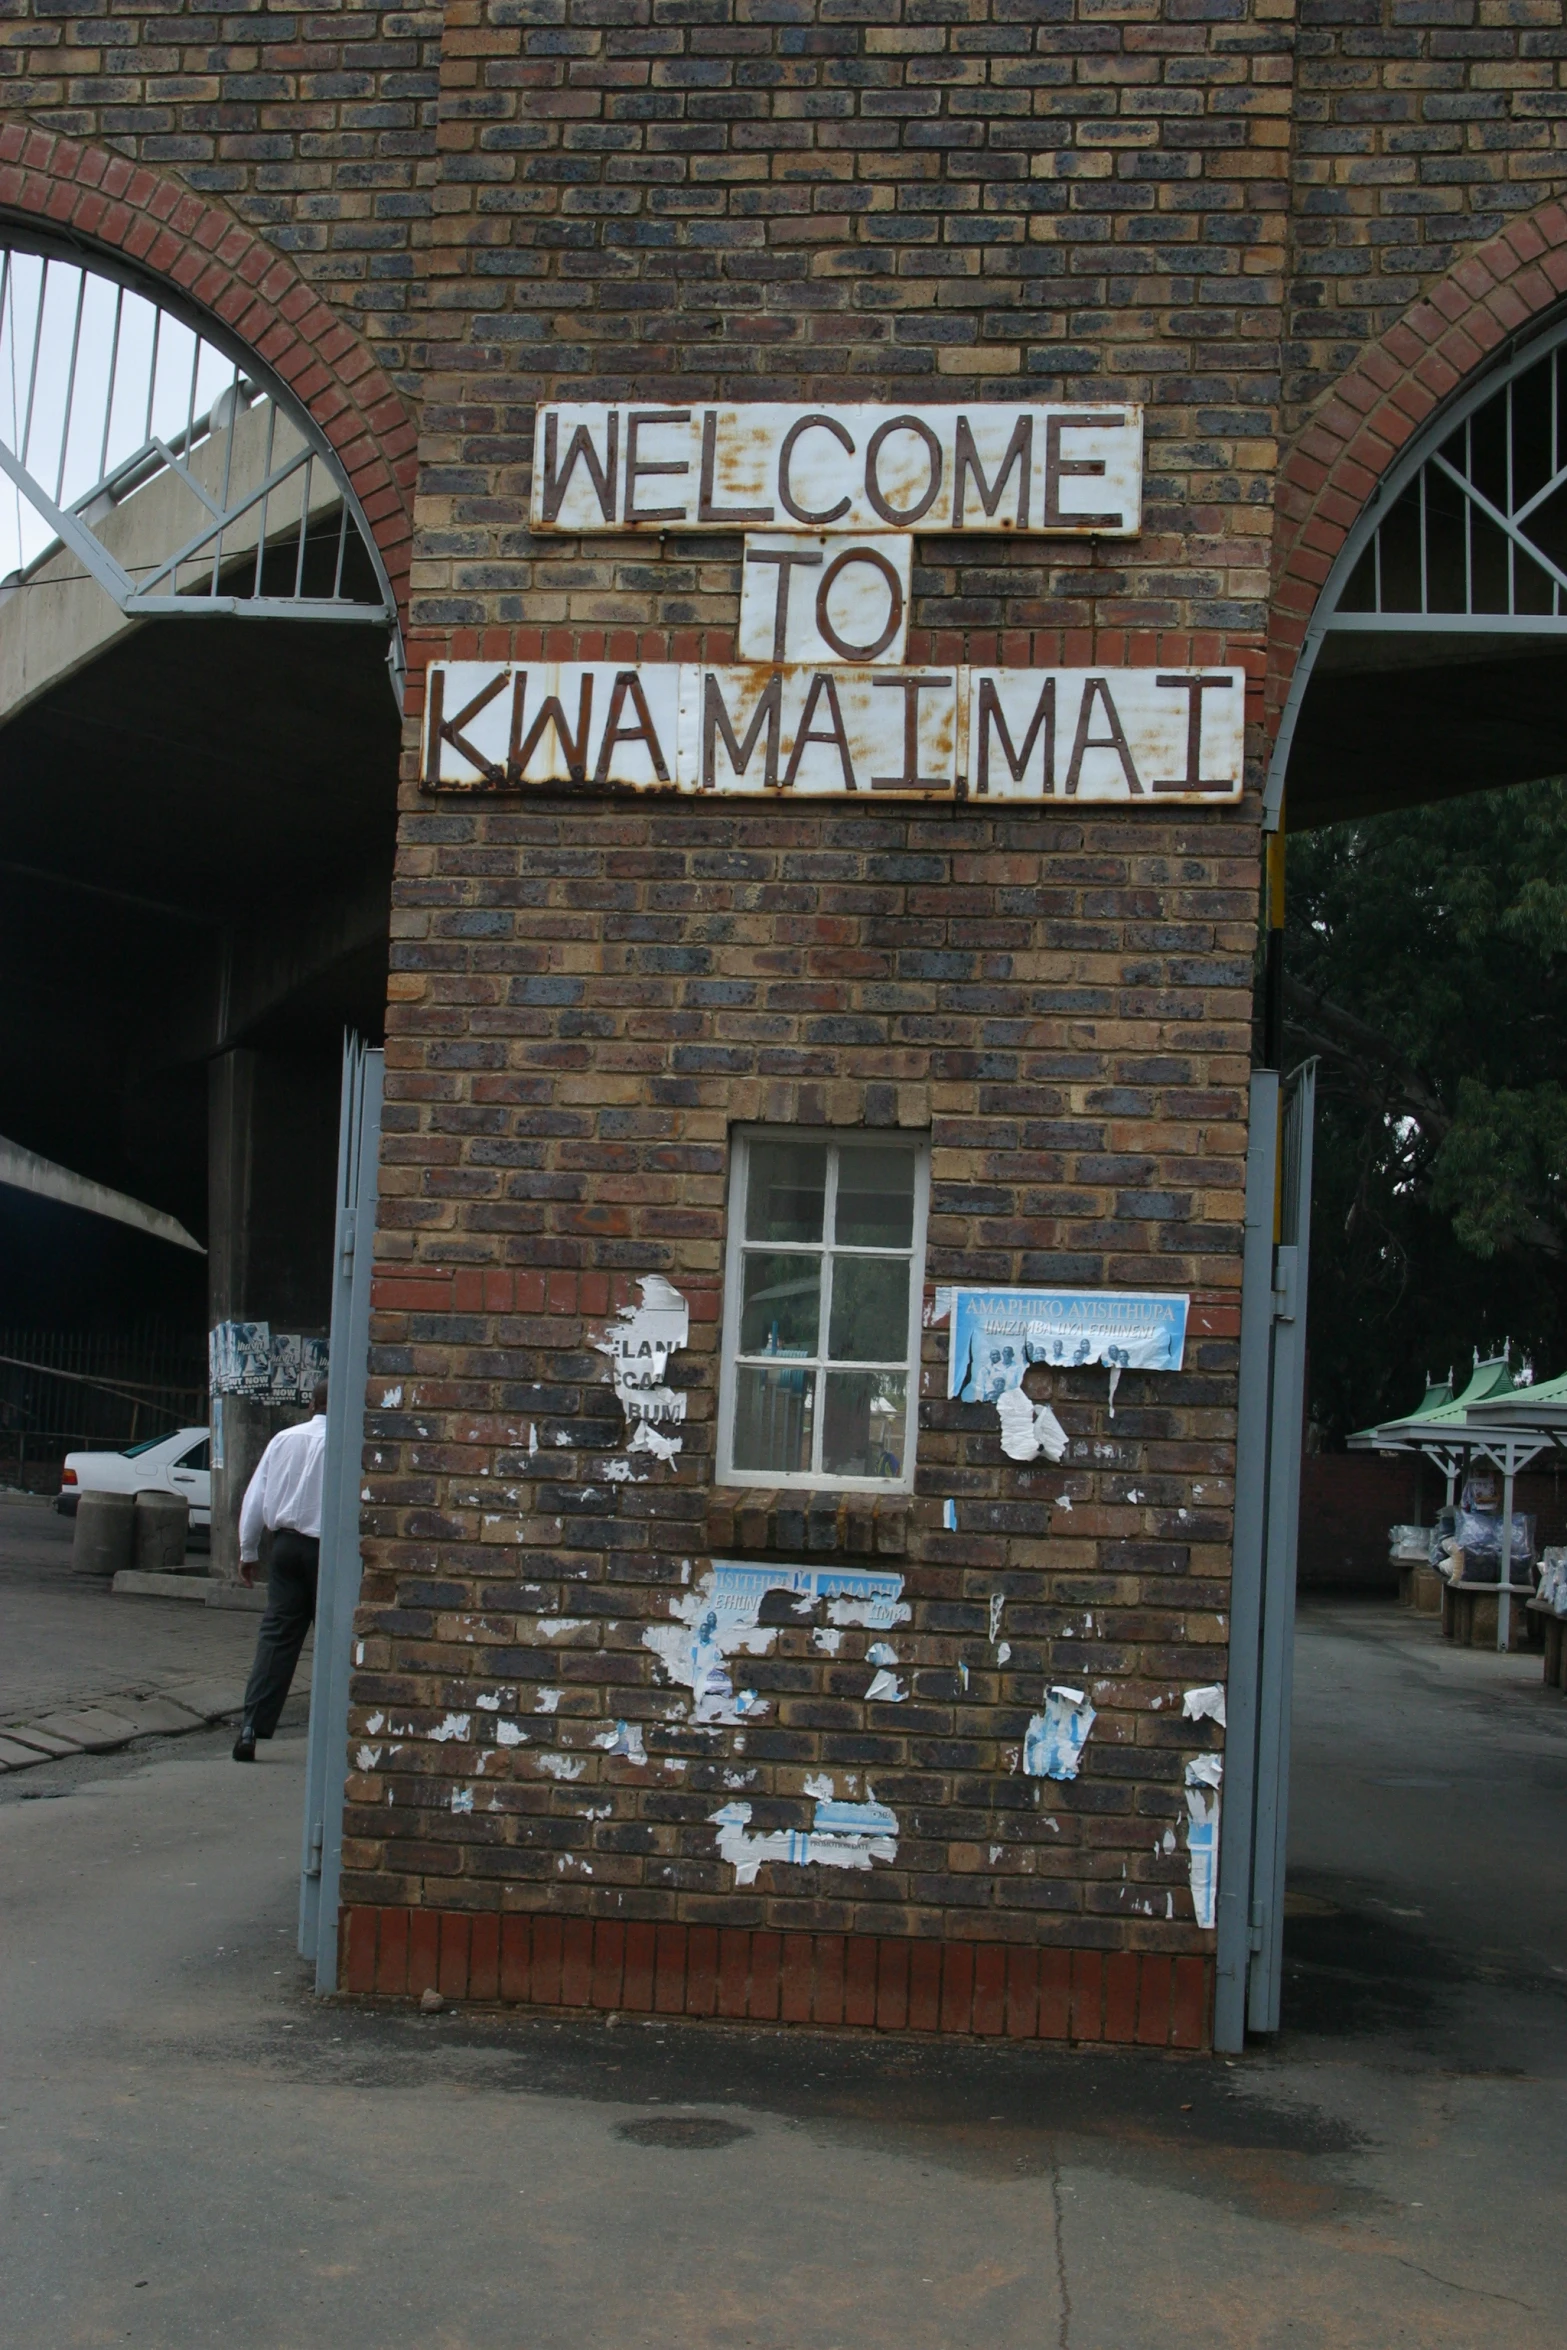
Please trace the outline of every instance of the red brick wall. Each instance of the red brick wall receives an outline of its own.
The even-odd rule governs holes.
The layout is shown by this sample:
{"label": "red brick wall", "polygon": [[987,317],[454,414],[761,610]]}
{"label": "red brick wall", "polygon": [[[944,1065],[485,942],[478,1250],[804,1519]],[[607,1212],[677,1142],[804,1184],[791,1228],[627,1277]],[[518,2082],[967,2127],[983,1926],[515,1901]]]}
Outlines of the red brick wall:
{"label": "red brick wall", "polygon": [[[1202,1955],[1186,1881],[1182,1760],[1211,1734],[1178,1724],[1180,1687],[1222,1675],[1232,1466],[1234,1345],[1257,849],[1254,814],[729,811],[555,802],[431,803],[409,763],[397,894],[376,1366],[371,1518],[354,1740],[375,1758],[352,1782],[344,1897],[362,1908],[655,1923],[675,1931]],[[1147,530],[1129,547],[979,540],[917,546],[911,659],[1260,661],[1285,241],[1288,20],[1159,6],[1127,16],[981,0],[950,8],[635,4],[530,13],[463,2],[448,14],[414,613],[417,646],[483,656],[722,657],[736,625],[739,540],[719,534],[654,543],[533,541],[525,524],[534,409],[547,396],[866,398],[1111,395],[1148,402]],[[944,1402],[945,1331],[929,1336],[916,1496],[905,1537],[907,1705],[866,1708],[862,1634],[831,1660],[790,1630],[749,1672],[772,1711],[719,1741],[692,1726],[641,1636],[735,1524],[709,1490],[729,1127],[744,1119],[899,1126],[932,1138],[929,1277],[1188,1287],[1206,1301],[1182,1376],[1127,1378],[1111,1423],[1102,1373],[1057,1382],[1074,1454],[1054,1473],[1005,1462],[992,1412]],[[657,1270],[692,1297],[691,1416],[678,1472],[614,1485],[603,1474],[622,1431],[590,1334],[606,1296]],[[801,1817],[805,1781],[825,1769],[899,1811],[898,1860],[858,1872],[771,1864],[745,1889],[718,1855],[712,1811],[742,1790],[762,1825]],[[1017,1769],[1023,1729],[1053,1678],[1087,1682],[1100,1716],[1076,1783],[1030,1782]],[[645,1726],[645,1769],[592,1744],[618,1718]],[[500,1751],[479,1690],[514,1709],[529,1743]],[[1006,1600],[1004,1664],[986,1637],[992,1595]]]}

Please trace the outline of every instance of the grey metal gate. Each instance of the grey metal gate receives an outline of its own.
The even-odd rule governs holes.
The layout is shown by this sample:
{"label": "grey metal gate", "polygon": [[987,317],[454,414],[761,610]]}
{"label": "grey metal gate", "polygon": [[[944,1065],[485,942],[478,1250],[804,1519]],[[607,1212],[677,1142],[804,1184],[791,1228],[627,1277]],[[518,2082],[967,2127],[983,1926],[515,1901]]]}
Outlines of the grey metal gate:
{"label": "grey metal gate", "polygon": [[1247,2031],[1276,2032],[1280,2013],[1297,1541],[1305,1388],[1306,1319],[1316,1064],[1308,1063],[1283,1084],[1273,1070],[1253,1074],[1247,1174],[1230,1653],[1217,1931],[1216,2046],[1240,2050]]}
{"label": "grey metal gate", "polygon": [[384,1056],[350,1037],[345,1042],[340,1124],[336,1239],[330,1337],[330,1383],[323,1479],[322,1533],[308,1749],[299,1922],[299,1952],[315,1961],[317,1991],[335,1990],[343,1807],[353,1623],[361,1572],[359,1537],[371,1291]]}

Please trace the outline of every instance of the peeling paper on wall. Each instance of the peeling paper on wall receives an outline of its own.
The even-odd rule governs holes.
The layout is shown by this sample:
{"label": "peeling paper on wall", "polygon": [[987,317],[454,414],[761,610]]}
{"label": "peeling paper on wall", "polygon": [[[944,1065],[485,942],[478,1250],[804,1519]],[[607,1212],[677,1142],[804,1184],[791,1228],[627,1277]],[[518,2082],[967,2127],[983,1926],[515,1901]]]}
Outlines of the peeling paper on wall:
{"label": "peeling paper on wall", "polygon": [[612,1727],[594,1739],[594,1746],[609,1754],[620,1756],[636,1764],[645,1766],[648,1761],[644,1743],[644,1733],[641,1725],[617,1721]]}
{"label": "peeling paper on wall", "polygon": [[1209,1684],[1188,1689],[1183,1695],[1183,1715],[1186,1720],[1213,1719],[1221,1728],[1226,1726],[1226,1692],[1223,1684]]}
{"label": "peeling paper on wall", "polygon": [[1044,1712],[1031,1717],[1023,1747],[1023,1766],[1026,1776],[1069,1781],[1077,1776],[1082,1752],[1097,1716],[1084,1691],[1057,1684],[1049,1689]]}
{"label": "peeling paper on wall", "polygon": [[1196,1923],[1210,1930],[1215,1923],[1218,1843],[1223,1765],[1221,1757],[1209,1754],[1188,1761],[1185,1771],[1190,1884]]}
{"label": "peeling paper on wall", "polygon": [[1032,1461],[1042,1453],[1051,1463],[1057,1463],[1064,1457],[1068,1444],[1067,1434],[1049,1405],[1035,1405],[1019,1385],[1005,1390],[996,1400],[995,1406],[1000,1424],[1002,1449],[1010,1458],[1022,1462]]}
{"label": "peeling paper on wall", "polygon": [[539,1770],[559,1780],[571,1781],[581,1777],[586,1768],[585,1758],[556,1752],[539,1753],[535,1758]]}
{"label": "peeling paper on wall", "polygon": [[649,1421],[639,1420],[628,1442],[627,1453],[648,1452],[664,1464],[671,1464],[682,1448],[682,1438],[664,1434]]}
{"label": "peeling paper on wall", "polygon": [[753,1808],[749,1802],[731,1802],[710,1817],[718,1830],[719,1855],[735,1868],[737,1886],[754,1883],[760,1866],[768,1862],[868,1869],[874,1861],[891,1862],[897,1854],[898,1819],[889,1807],[874,1801],[855,1803],[818,1799],[810,1831],[786,1830],[753,1835],[748,1830]]}
{"label": "peeling paper on wall", "polygon": [[658,1656],[672,1681],[691,1690],[694,1700],[693,1721],[700,1724],[736,1724],[764,1709],[755,1691],[734,1688],[728,1663],[733,1656],[769,1654],[780,1627],[758,1623],[762,1601],[771,1591],[785,1592],[812,1605],[825,1601],[833,1623],[888,1629],[909,1617],[908,1605],[901,1600],[902,1578],[896,1574],[790,1566],[771,1567],[717,1559],[696,1585],[671,1599],[672,1623],[646,1626],[642,1642]]}
{"label": "peeling paper on wall", "polygon": [[631,1432],[628,1451],[645,1451],[670,1464],[681,1448],[681,1437],[667,1431],[686,1417],[686,1395],[666,1383],[670,1356],[689,1344],[689,1311],[686,1299],[663,1277],[655,1274],[640,1279],[641,1304],[624,1308],[593,1345],[610,1360],[612,1381]]}
{"label": "peeling paper on wall", "polygon": [[864,1694],[866,1702],[900,1703],[905,1701],[907,1693],[894,1673],[885,1669],[879,1669],[874,1675]]}

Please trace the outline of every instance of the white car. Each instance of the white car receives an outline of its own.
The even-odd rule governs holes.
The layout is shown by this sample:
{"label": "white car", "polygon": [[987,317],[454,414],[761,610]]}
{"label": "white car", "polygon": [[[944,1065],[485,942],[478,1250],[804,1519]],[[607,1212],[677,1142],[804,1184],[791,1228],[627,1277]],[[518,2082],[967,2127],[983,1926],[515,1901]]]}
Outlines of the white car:
{"label": "white car", "polygon": [[189,1502],[191,1528],[211,1528],[210,1430],[203,1426],[184,1428],[170,1435],[147,1440],[121,1451],[78,1451],[66,1455],[56,1507],[61,1514],[74,1516],[81,1493],[91,1490],[133,1493],[162,1488],[182,1496]]}

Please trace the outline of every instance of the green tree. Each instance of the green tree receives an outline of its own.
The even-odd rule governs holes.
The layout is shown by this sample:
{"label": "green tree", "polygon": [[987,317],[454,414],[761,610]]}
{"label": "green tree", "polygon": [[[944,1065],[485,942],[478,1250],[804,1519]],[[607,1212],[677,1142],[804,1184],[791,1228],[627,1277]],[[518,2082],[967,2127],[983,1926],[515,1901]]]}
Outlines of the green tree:
{"label": "green tree", "polygon": [[1289,1057],[1320,1056],[1310,1335],[1313,1414],[1328,1441],[1415,1402],[1424,1372],[1467,1371],[1472,1347],[1488,1350],[1509,1339],[1532,1355],[1541,1377],[1567,1367],[1567,916],[1567,781],[1553,779],[1325,828],[1289,840],[1285,1004]]}

